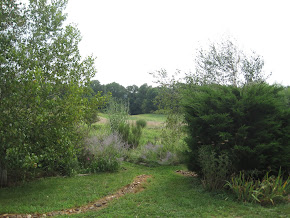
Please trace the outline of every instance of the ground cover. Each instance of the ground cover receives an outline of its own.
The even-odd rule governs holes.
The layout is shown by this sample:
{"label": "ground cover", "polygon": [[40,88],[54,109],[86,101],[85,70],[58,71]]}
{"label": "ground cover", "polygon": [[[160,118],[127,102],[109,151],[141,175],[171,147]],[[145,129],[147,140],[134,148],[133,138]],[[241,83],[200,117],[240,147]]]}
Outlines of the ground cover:
{"label": "ground cover", "polygon": [[235,201],[231,195],[223,191],[219,192],[211,193],[204,190],[200,182],[198,177],[185,176],[175,172],[178,170],[186,170],[185,166],[162,166],[152,168],[128,163],[124,163],[121,171],[116,173],[103,173],[85,176],[66,177],[46,178],[23,184],[20,186],[0,189],[0,197],[1,201],[0,214],[7,213],[42,213],[81,206],[97,200],[105,196],[113,193],[125,185],[131,183],[136,176],[144,174],[153,176],[147,180],[144,191],[136,193],[130,193],[118,199],[111,201],[106,208],[96,211],[91,211],[74,216],[87,217],[143,217],[147,216],[156,217],[197,217],[213,216],[218,217],[233,216],[262,217],[286,217],[290,215],[290,204],[283,204],[272,207],[263,207],[257,204],[243,203]]}

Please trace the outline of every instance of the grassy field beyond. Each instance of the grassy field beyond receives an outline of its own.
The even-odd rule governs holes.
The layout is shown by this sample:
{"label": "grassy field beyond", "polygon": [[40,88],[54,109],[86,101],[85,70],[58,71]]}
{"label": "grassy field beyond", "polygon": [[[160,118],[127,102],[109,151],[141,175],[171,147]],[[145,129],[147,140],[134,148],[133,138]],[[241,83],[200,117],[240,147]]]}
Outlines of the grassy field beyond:
{"label": "grassy field beyond", "polygon": [[126,163],[124,163],[122,170],[117,173],[103,173],[86,176],[79,176],[68,178],[47,178],[24,184],[20,186],[0,189],[0,214],[7,213],[28,213],[41,212],[41,213],[84,205],[89,202],[96,200],[102,197],[113,193],[123,186],[132,182],[133,178],[138,175],[145,174],[153,176],[145,186],[145,190],[141,192],[133,194],[128,194],[120,198],[109,203],[108,207],[98,211],[91,211],[84,214],[74,215],[81,217],[157,217],[207,217],[211,216],[220,217],[233,217],[237,216],[256,217],[289,217],[290,213],[290,204],[283,204],[273,207],[263,207],[259,205],[237,202],[228,194],[224,192],[209,193],[203,189],[198,178],[190,177],[185,177],[174,172],[179,169],[186,170],[185,166],[164,166],[152,168]]}
{"label": "grassy field beyond", "polygon": [[[129,117],[129,121],[134,122],[137,120],[142,119],[146,120],[147,124],[146,128],[143,131],[143,135],[142,133],[140,144],[143,145],[148,143],[159,144],[160,142],[160,138],[162,126],[163,124],[166,120],[166,115],[160,114],[142,114],[138,115],[130,115]],[[101,119],[100,121],[94,124],[95,128],[99,131],[101,129],[105,129],[104,124],[108,122],[108,115],[103,113],[100,113],[99,115]]]}
{"label": "grassy field beyond", "polygon": [[[147,121],[148,122],[165,122],[166,118],[166,115],[162,114],[141,114],[137,115],[131,115],[129,116],[129,120],[134,120],[143,119]],[[101,118],[105,118],[108,119],[108,115],[104,113],[99,113],[99,115]]]}

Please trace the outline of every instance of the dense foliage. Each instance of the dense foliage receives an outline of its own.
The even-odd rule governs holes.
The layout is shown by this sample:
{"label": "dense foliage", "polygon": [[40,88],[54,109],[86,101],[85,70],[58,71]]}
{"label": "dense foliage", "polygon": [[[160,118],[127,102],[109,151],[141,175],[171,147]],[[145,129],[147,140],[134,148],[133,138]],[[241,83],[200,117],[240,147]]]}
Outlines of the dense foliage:
{"label": "dense foliage", "polygon": [[[1,66],[0,71],[0,171],[7,172],[8,180],[23,178],[27,176],[45,175],[55,173],[68,174],[73,173],[77,165],[77,154],[81,139],[81,135],[78,125],[81,121],[89,122],[90,118],[83,115],[91,108],[95,110],[104,103],[104,98],[87,93],[90,79],[95,73],[94,58],[88,57],[82,60],[77,46],[80,41],[80,34],[77,28],[71,25],[63,26],[66,16],[63,12],[67,2],[66,0],[56,0],[52,1],[42,0],[30,0],[27,8],[19,4],[14,0],[1,0],[0,62]],[[87,101],[84,96],[90,96],[93,100]]]}
{"label": "dense foliage", "polygon": [[233,86],[211,85],[198,86],[194,85],[189,86],[183,93],[183,103],[188,132],[188,144],[191,150],[189,154],[190,158],[188,166],[192,170],[202,173],[202,167],[198,157],[200,148],[204,146],[210,146],[211,150],[219,155],[224,154],[228,156],[232,164],[232,170],[236,172],[243,170],[257,170],[264,173],[268,169],[278,172],[280,166],[284,172],[289,172],[290,168],[290,143],[289,125],[290,117],[290,109],[287,105],[283,87],[261,83],[254,83],[238,88]]}
{"label": "dense foliage", "polygon": [[151,113],[156,111],[157,110],[157,106],[155,104],[155,98],[157,97],[159,90],[159,88],[155,88],[151,86],[149,86],[145,83],[139,87],[135,85],[130,86],[126,87],[126,88],[119,84],[115,82],[104,85],[103,85],[97,80],[92,80],[90,84],[90,86],[97,95],[98,92],[102,92],[104,96],[106,93],[111,93],[113,97],[121,101],[125,101],[129,103],[129,112],[131,115]]}

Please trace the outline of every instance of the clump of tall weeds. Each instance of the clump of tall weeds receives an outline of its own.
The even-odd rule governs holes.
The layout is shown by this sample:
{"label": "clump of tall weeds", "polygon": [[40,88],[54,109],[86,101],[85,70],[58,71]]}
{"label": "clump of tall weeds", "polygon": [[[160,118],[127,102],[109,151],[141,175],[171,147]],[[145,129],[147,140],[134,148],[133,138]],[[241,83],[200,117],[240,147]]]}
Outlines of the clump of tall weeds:
{"label": "clump of tall weeds", "polygon": [[261,203],[259,204],[264,205],[269,205],[269,204],[273,205],[279,202],[286,201],[288,200],[288,196],[290,193],[290,176],[284,181],[281,174],[281,170],[280,170],[277,177],[273,175],[269,176],[269,172],[268,171],[262,180],[261,180],[250,177],[245,177],[245,174],[241,172],[238,176],[233,176],[230,181],[227,181],[226,185],[230,188],[240,201]]}

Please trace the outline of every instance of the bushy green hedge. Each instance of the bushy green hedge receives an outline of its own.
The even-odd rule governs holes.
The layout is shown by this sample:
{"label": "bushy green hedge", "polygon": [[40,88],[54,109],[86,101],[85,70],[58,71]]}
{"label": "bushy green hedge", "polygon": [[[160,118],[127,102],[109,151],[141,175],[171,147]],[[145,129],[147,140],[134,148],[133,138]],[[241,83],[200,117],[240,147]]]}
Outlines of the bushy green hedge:
{"label": "bushy green hedge", "polygon": [[232,169],[237,172],[244,170],[252,170],[256,169],[261,172],[270,169],[277,172],[281,166],[283,171],[289,171],[290,167],[290,129],[289,125],[290,113],[290,109],[287,103],[285,96],[284,88],[279,86],[261,83],[259,84],[251,84],[240,88],[231,86],[212,85],[196,86],[192,85],[187,87],[184,91],[183,96],[183,103],[188,132],[187,142],[190,149],[188,167],[192,170],[202,173],[201,165],[198,156],[198,152],[201,147],[210,145],[213,151],[218,154],[225,153],[229,156],[232,164]]}

